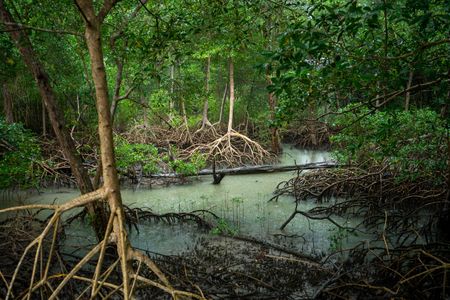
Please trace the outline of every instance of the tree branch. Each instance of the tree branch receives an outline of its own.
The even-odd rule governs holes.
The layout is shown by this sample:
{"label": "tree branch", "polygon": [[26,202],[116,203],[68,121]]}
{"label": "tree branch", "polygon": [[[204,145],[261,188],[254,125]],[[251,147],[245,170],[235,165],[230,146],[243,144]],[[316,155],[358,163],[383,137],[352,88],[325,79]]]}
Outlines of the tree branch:
{"label": "tree branch", "polygon": [[112,8],[119,0],[105,0],[102,7],[99,12],[98,16],[97,16],[100,23],[102,23],[105,18],[108,14]]}
{"label": "tree branch", "polygon": [[[444,39],[442,40],[436,41],[422,44],[414,51],[409,52],[402,55],[397,56],[393,57],[386,57],[385,59],[389,60],[393,60],[404,59],[408,57],[412,56],[428,48],[429,48],[443,44],[448,43],[450,43],[450,39]],[[377,58],[380,59],[382,58]]]}
{"label": "tree branch", "polygon": [[119,101],[129,98],[129,97],[131,93],[135,88],[135,86],[131,86],[133,87],[129,88],[125,94],[121,96],[117,97],[116,101]]}
{"label": "tree branch", "polygon": [[325,113],[319,116],[315,120],[307,119],[304,120],[308,121],[317,121],[329,115],[339,115],[351,112],[356,110],[360,108],[361,106],[366,105],[374,106],[373,103],[379,100],[385,100],[376,107],[375,109],[386,104],[388,102],[396,98],[397,97],[412,91],[419,90],[423,89],[423,88],[431,86],[441,82],[449,82],[450,79],[443,79],[446,77],[449,77],[450,74],[446,74],[445,77],[439,77],[441,78],[421,84],[414,85],[412,87],[397,91],[392,92],[386,95],[378,96],[367,101],[363,102],[359,105],[352,108],[348,110],[340,112],[331,112]]}
{"label": "tree branch", "polygon": [[91,24],[92,20],[95,18],[95,14],[93,13],[94,9],[93,8],[92,1],[78,0],[74,0],[74,2],[81,14],[86,24]]}
{"label": "tree branch", "polygon": [[64,34],[79,36],[83,36],[83,34],[79,32],[66,30],[60,30],[44,28],[18,23],[6,22],[2,22],[2,24],[15,27],[15,28],[0,30],[0,32],[7,32],[23,30],[31,30],[45,32],[49,33]]}

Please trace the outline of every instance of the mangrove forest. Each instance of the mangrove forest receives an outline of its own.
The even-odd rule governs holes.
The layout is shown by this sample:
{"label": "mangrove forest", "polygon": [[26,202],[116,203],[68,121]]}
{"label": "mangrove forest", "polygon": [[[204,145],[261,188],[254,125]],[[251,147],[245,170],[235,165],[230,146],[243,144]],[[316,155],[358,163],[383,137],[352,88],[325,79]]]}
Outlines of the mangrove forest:
{"label": "mangrove forest", "polygon": [[114,299],[450,299],[450,63],[450,1],[441,0],[0,0],[0,300]]}

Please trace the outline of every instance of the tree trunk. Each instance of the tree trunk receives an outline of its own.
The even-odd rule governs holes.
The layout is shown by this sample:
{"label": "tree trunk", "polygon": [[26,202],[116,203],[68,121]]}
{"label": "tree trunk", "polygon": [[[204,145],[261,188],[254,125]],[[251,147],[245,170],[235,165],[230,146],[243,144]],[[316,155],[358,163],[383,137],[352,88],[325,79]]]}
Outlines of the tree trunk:
{"label": "tree trunk", "polygon": [[170,67],[170,88],[170,92],[171,96],[169,104],[169,115],[171,116],[171,120],[173,116],[172,115],[175,107],[174,103],[174,99],[175,74],[175,66],[173,63]]}
{"label": "tree trunk", "polygon": [[120,98],[120,90],[122,82],[123,74],[123,60],[120,58],[116,58],[115,62],[116,60],[117,71],[114,90],[113,99],[110,108],[110,113],[112,121],[114,120],[115,113],[117,108],[118,102]]}
{"label": "tree trunk", "polygon": [[[269,92],[268,95],[268,101],[270,112],[270,117],[271,123],[272,123],[270,127],[271,137],[271,148],[273,153],[278,154],[281,152],[281,147],[278,129],[274,124],[275,122],[275,108],[277,104],[276,98],[274,94],[275,93]],[[268,65],[266,68],[266,81],[268,86],[272,84],[271,78],[270,75],[270,68]]]}
{"label": "tree trunk", "polygon": [[[125,60],[124,57],[116,53],[115,61],[117,69],[113,98],[111,105],[111,114],[112,122],[114,122],[115,113],[117,109],[118,103],[121,99],[120,95],[120,91],[123,79],[123,72]],[[116,52],[116,44],[117,40],[124,36],[125,29],[129,23],[131,19],[135,18],[138,13],[142,7],[146,4],[148,0],[140,0],[139,5],[135,8],[133,12],[124,22],[120,24],[115,32],[111,34],[109,41],[110,41],[110,46],[112,53]],[[125,38],[125,48],[129,47],[128,46],[128,40],[129,39]],[[123,53],[120,54],[123,55]]]}
{"label": "tree trunk", "polygon": [[[306,121],[309,123],[310,137],[311,144],[315,147],[318,145],[317,136],[317,127],[315,122],[313,121]],[[314,120],[316,115],[316,108],[314,104],[314,102],[312,102],[309,106],[309,119]]]}
{"label": "tree trunk", "polygon": [[183,120],[184,125],[186,129],[187,137],[188,138],[190,143],[192,143],[192,139],[189,128],[187,116],[185,105],[185,102],[183,97],[181,97],[180,100],[180,107],[181,113]]}
{"label": "tree trunk", "polygon": [[45,106],[45,104],[46,103],[42,102],[42,134],[44,137],[48,134],[47,133],[46,116],[47,114]]}
{"label": "tree trunk", "polygon": [[[387,91],[388,87],[389,75],[388,55],[389,36],[388,19],[388,7],[387,0],[383,0],[383,7],[384,29],[384,40],[383,44],[384,52],[384,57],[382,66],[383,70],[383,103],[386,99]],[[377,109],[380,105],[378,102],[377,107]]]}
{"label": "tree trunk", "polygon": [[143,114],[143,122],[145,127],[147,128],[149,127],[148,112],[148,106],[146,102],[146,100],[144,96],[141,97],[141,102]]}
{"label": "tree trunk", "polygon": [[227,99],[228,89],[228,83],[226,83],[225,86],[222,99],[220,108],[219,119],[217,123],[220,124],[222,122],[224,109],[225,103],[226,97]]}
{"label": "tree trunk", "polygon": [[[83,165],[80,157],[65,125],[63,115],[57,105],[56,99],[48,76],[33,50],[31,42],[26,34],[26,31],[21,30],[15,23],[12,17],[5,7],[3,0],[0,0],[0,15],[1,19],[5,25],[16,44],[19,51],[25,63],[30,70],[38,86],[40,94],[47,109],[48,115],[58,141],[65,157],[68,161],[81,193],[84,194],[93,191],[93,187],[87,172]],[[98,238],[101,239],[104,233],[107,222],[106,215],[101,205],[96,203],[88,206],[89,213],[93,219],[93,224]]]}
{"label": "tree trunk", "polygon": [[229,110],[228,127],[227,132],[231,134],[233,123],[234,104],[235,100],[234,81],[234,66],[232,57],[230,57],[229,60],[229,90],[230,88],[229,95]]}
{"label": "tree trunk", "polygon": [[5,81],[2,86],[2,90],[4,105],[3,110],[4,108],[5,120],[8,124],[14,123],[13,108],[13,103],[10,92],[9,91],[7,83]]}
{"label": "tree trunk", "polygon": [[206,126],[211,126],[211,124],[209,120],[208,119],[208,100],[210,92],[210,88],[209,84],[210,80],[210,71],[211,57],[209,56],[208,55],[206,67],[205,90],[205,94],[206,96],[203,109],[202,123],[201,127],[202,129]]}
{"label": "tree trunk", "polygon": [[[405,97],[405,106],[404,110],[407,111],[409,110],[410,104],[410,91],[407,91]],[[412,84],[414,71],[413,72],[413,68],[411,68],[409,72],[409,76],[407,85],[406,89],[409,90]]]}
{"label": "tree trunk", "polygon": [[129,262],[129,256],[132,250],[123,225],[125,219],[118,178],[115,160],[111,114],[108,99],[108,89],[105,70],[101,40],[101,24],[111,8],[114,6],[115,2],[106,0],[97,16],[96,14],[92,0],[76,0],[76,3],[85,21],[85,38],[90,57],[92,77],[95,86],[96,102],[98,117],[98,126],[102,167],[102,171],[104,182],[104,189],[106,193],[106,199],[111,211],[116,213],[113,222],[113,239],[117,246],[116,248],[119,256],[121,259],[120,263],[123,279],[123,290],[124,298],[128,299],[130,292],[130,280],[129,276],[132,272],[132,268]]}
{"label": "tree trunk", "polygon": [[108,99],[108,91],[105,68],[103,61],[103,56],[100,32],[100,23],[96,20],[89,20],[85,33],[86,43],[90,54],[92,75],[95,86],[96,96],[96,102],[98,114],[100,146],[102,161],[102,169],[105,187],[110,188],[110,194],[115,204],[122,204],[121,199],[119,183],[115,165],[113,138],[111,116]]}
{"label": "tree trunk", "polygon": [[221,180],[220,175],[236,175],[253,174],[272,173],[293,171],[300,170],[311,170],[315,169],[336,168],[342,167],[344,166],[331,162],[327,162],[327,161],[294,165],[279,166],[275,165],[264,165],[246,166],[233,168],[223,169],[216,169],[215,161],[213,160],[212,169],[204,169],[200,171],[196,174],[186,175],[175,173],[158,174],[144,175],[152,178],[171,178],[197,176],[212,175],[218,178],[218,180]]}

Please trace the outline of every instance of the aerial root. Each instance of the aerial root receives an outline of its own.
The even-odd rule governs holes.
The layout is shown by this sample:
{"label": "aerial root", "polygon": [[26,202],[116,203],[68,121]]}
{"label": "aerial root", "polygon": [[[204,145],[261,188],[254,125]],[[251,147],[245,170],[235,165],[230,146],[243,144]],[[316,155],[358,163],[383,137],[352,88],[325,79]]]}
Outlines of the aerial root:
{"label": "aerial root", "polygon": [[330,145],[330,137],[333,133],[333,128],[327,123],[314,120],[298,120],[300,121],[293,122],[284,134],[284,139],[294,144],[298,147],[303,148],[311,148],[315,149],[320,148],[328,148]]}
{"label": "aerial root", "polygon": [[[296,207],[291,215],[282,226],[284,228],[294,217],[299,215],[310,220],[318,220],[332,223],[339,229],[334,238],[343,239],[339,234],[349,235],[368,234],[373,238],[350,248],[338,248],[324,261],[333,261],[335,265],[335,275],[325,282],[312,298],[335,299],[349,298],[358,295],[368,298],[378,297],[383,298],[413,298],[422,299],[445,298],[449,295],[449,280],[447,275],[450,264],[450,245],[442,235],[441,230],[448,231],[448,224],[439,225],[442,216],[448,217],[448,211],[443,211],[443,207],[448,207],[446,196],[448,189],[445,184],[448,174],[434,174],[433,178],[419,178],[414,181],[399,181],[396,172],[386,164],[367,169],[352,167],[341,169],[326,169],[302,173],[287,181],[280,183],[275,193],[274,200],[283,195],[292,195],[295,199]],[[317,206],[307,211],[301,210],[301,202],[310,200],[328,204]],[[356,217],[362,221],[354,226],[349,223],[337,222],[336,216]],[[442,184],[436,184],[436,176],[442,176]]]}
{"label": "aerial root", "polygon": [[[0,244],[0,261],[8,261],[0,265],[0,297],[4,299],[29,299],[34,297],[38,294],[43,295],[50,300],[68,297],[81,297],[85,294],[90,294],[88,299],[94,299],[99,296],[118,294],[124,299],[130,299],[134,293],[135,289],[150,285],[169,293],[175,300],[182,296],[194,299],[205,299],[202,295],[178,290],[172,287],[166,276],[150,258],[139,250],[132,248],[127,241],[123,217],[118,208],[111,210],[104,238],[95,245],[81,258],[71,265],[64,263],[63,255],[59,251],[59,241],[61,237],[61,215],[75,208],[84,206],[92,202],[107,198],[107,191],[100,189],[86,194],[60,205],[30,205],[14,207],[0,210],[0,213],[15,213],[34,210],[49,210],[53,212],[46,222],[38,221],[34,216],[21,215],[10,220],[21,220],[20,224],[1,222],[2,230],[0,236],[4,238],[9,242]],[[20,236],[14,235],[4,236],[17,228],[18,224]],[[116,251],[112,259],[106,255],[111,256],[110,245],[115,245]],[[144,271],[152,276],[148,278],[140,275]],[[133,267],[133,262],[138,265],[137,269]],[[5,248],[13,247],[14,251]],[[94,272],[90,266],[96,267]]]}
{"label": "aerial root", "polygon": [[[419,218],[411,212],[426,208],[435,209],[445,206],[446,186],[437,186],[431,182],[435,178],[425,178],[419,179],[415,182],[409,182],[398,183],[395,172],[386,165],[380,165],[367,170],[357,167],[352,167],[337,169],[323,169],[299,174],[290,180],[279,183],[272,199],[276,200],[283,195],[294,196],[297,203],[310,199],[315,199],[318,203],[328,202],[328,206],[321,206],[308,211],[295,210],[290,220],[297,214],[316,218],[329,219],[331,215],[339,215],[346,214],[355,215],[364,219],[364,226],[370,228],[377,228],[383,224],[385,219],[385,211],[391,211],[395,209],[396,213],[390,216],[387,226],[390,232],[403,232],[404,226],[408,227],[412,220],[406,221],[405,218]],[[427,231],[429,235],[433,234],[430,226]],[[423,230],[431,224],[423,224]],[[414,232],[409,227],[408,232],[412,234]]]}
{"label": "aerial root", "polygon": [[230,131],[210,142],[191,146],[186,151],[186,155],[192,155],[192,153],[197,152],[203,153],[209,160],[215,159],[215,161],[218,165],[230,167],[231,166],[254,165],[263,164],[273,159],[273,156],[259,144],[248,137],[235,131]]}

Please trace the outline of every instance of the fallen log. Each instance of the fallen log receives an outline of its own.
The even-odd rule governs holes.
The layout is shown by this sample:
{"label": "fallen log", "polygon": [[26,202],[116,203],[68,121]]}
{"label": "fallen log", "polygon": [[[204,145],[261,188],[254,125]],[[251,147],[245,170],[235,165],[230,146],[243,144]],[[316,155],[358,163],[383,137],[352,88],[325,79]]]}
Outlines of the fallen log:
{"label": "fallen log", "polygon": [[243,175],[248,174],[267,173],[271,173],[292,171],[313,169],[332,168],[340,167],[343,166],[332,162],[318,162],[316,163],[311,163],[299,165],[288,165],[286,166],[268,165],[248,166],[216,170],[212,169],[204,169],[200,171],[196,174],[187,175],[183,175],[176,173],[154,174],[148,176],[154,178],[181,177],[191,176],[214,175]]}

